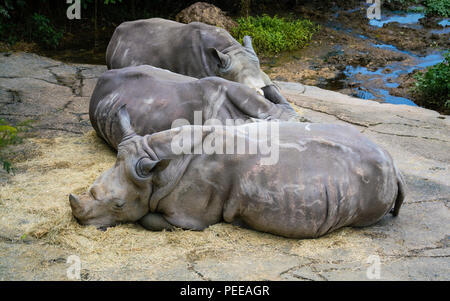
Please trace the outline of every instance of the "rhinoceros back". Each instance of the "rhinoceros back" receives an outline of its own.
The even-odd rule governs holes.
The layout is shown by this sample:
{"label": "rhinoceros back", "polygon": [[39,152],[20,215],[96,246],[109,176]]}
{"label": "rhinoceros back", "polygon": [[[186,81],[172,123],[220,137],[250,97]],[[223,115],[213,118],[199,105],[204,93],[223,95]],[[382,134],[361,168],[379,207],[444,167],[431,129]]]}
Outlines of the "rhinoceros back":
{"label": "rhinoceros back", "polygon": [[217,27],[197,22],[185,24],[158,18],[148,19],[122,23],[115,31],[107,49],[107,65],[109,69],[115,69],[146,64],[165,69],[178,73],[198,78],[216,75],[217,64],[213,64],[207,49],[212,48],[222,51],[233,46],[242,47],[228,32]]}
{"label": "rhinoceros back", "polygon": [[278,163],[272,166],[261,166],[249,162],[248,168],[244,168],[239,180],[239,187],[235,196],[226,204],[223,216],[226,222],[240,221],[255,229],[288,237],[301,238],[309,238],[318,237],[345,226],[366,226],[377,222],[394,206],[399,207],[404,197],[403,183],[400,175],[388,153],[355,130],[346,126],[319,124],[295,124],[287,123],[280,126],[279,159]]}
{"label": "rhinoceros back", "polygon": [[[168,128],[166,123],[159,123],[154,120],[148,120],[145,122],[146,117],[151,117],[155,118],[163,113],[153,109],[149,99],[152,95],[157,96],[162,84],[170,85],[174,83],[182,84],[196,81],[196,79],[151,66],[145,65],[125,68],[106,71],[99,79],[91,97],[89,111],[90,120],[93,127],[100,137],[106,140],[112,147],[116,148],[121,139],[121,135],[116,114],[121,106],[126,104],[131,118],[131,122],[136,132],[141,135],[150,134],[156,131],[163,130]],[[175,89],[167,88],[161,90],[176,92]],[[170,116],[160,116],[160,118],[167,118]],[[156,127],[160,124],[161,128]],[[163,95],[169,97],[171,95]]]}

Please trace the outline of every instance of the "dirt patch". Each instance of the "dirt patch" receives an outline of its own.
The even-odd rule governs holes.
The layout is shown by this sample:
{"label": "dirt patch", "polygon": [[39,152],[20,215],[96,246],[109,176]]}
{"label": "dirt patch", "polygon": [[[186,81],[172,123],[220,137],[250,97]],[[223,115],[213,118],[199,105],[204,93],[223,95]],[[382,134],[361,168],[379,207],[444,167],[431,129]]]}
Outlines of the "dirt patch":
{"label": "dirt patch", "polygon": [[39,50],[39,46],[35,43],[31,43],[22,41],[18,41],[12,45],[5,44],[7,43],[0,42],[0,52],[8,52],[12,51],[16,52],[20,51],[27,52],[35,52]]}
{"label": "dirt patch", "polygon": [[384,49],[373,47],[371,44],[374,40],[364,40],[353,35],[345,32],[326,27],[322,27],[320,31],[316,34],[312,43],[307,48],[270,57],[264,57],[261,59],[262,63],[262,68],[275,80],[299,82],[309,85],[323,86],[332,79],[339,79],[340,75],[348,65],[358,66],[363,66],[371,69],[375,69],[385,66],[390,63],[408,60],[408,56]]}
{"label": "dirt patch", "polygon": [[[366,15],[366,8],[359,3],[348,3],[346,7],[318,7],[306,4],[295,8],[296,17],[310,19],[321,25],[321,30],[313,36],[313,40],[308,47],[296,51],[284,53],[274,56],[261,58],[262,67],[269,76],[275,80],[297,82],[339,92],[360,98],[399,104],[415,105],[413,101],[419,102],[411,90],[414,86],[415,80],[413,76],[418,71],[442,61],[442,51],[449,48],[449,34],[435,34],[426,26],[419,24],[401,24],[397,22],[386,23],[381,27],[370,25]],[[384,9],[383,15],[398,17],[394,13]]]}
{"label": "dirt patch", "polygon": [[[414,27],[405,26],[397,22],[392,22],[380,27],[371,26],[368,22],[365,8],[354,11],[348,11],[340,13],[336,20],[337,23],[346,25],[344,26],[351,29],[356,33],[365,35],[371,38],[374,38],[384,43],[393,45],[400,49],[414,52],[418,54],[425,54],[433,47],[450,48],[449,34],[438,35],[430,33],[426,28]],[[430,18],[422,18],[427,20]],[[427,21],[422,21],[423,23]]]}

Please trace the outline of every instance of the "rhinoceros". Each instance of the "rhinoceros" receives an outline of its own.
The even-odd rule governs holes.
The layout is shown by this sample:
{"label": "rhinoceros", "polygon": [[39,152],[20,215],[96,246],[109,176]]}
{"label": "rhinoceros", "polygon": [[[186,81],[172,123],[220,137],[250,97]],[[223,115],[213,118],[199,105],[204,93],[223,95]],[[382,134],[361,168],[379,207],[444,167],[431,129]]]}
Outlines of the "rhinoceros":
{"label": "rhinoceros", "polygon": [[[94,90],[91,98],[89,111],[91,123],[98,134],[116,148],[120,141],[120,136],[115,133],[119,131],[116,112],[124,103],[132,117],[132,124],[138,134],[144,135],[164,130],[170,129],[174,120],[186,120],[191,124],[198,123],[202,124],[204,121],[216,119],[223,123],[229,120],[251,121],[252,119],[301,120],[299,116],[288,102],[280,94],[274,95],[275,103],[270,101],[245,85],[217,77],[210,77],[198,79],[178,74],[148,65],[141,65],[106,71],[99,79]],[[274,94],[276,88],[272,86],[262,87],[268,95]],[[202,119],[197,121],[196,116]]]}
{"label": "rhinoceros", "polygon": [[270,79],[260,68],[259,60],[253,48],[250,36],[243,37],[243,46],[237,41],[224,29],[198,22],[184,24],[159,18],[133,21],[120,24],[116,29],[107,48],[106,61],[109,69],[114,69],[145,64],[169,70],[181,74],[197,78],[217,76],[244,84],[262,93],[262,88],[273,84]]}
{"label": "rhinoceros", "polygon": [[[109,137],[109,141],[121,141],[118,147],[117,161],[113,167],[102,174],[85,194],[80,196],[70,195],[69,199],[73,214],[80,224],[102,228],[129,222],[138,222],[145,228],[154,231],[177,228],[200,230],[217,223],[224,222],[261,231],[292,238],[315,238],[345,226],[366,226],[375,223],[391,210],[394,216],[398,214],[405,195],[403,179],[389,154],[350,126],[291,122],[264,121],[232,126],[217,126],[187,125],[143,136],[136,134],[130,123],[126,108],[122,106],[118,111],[120,132],[102,131],[110,135],[119,135],[115,138]],[[225,152],[229,145],[234,151],[236,136],[245,143],[270,144],[273,151],[278,151],[277,159],[268,164],[261,161],[267,157],[268,152]],[[205,145],[211,145],[219,139],[225,143],[215,152],[207,152]],[[268,126],[279,129],[268,135],[261,135]],[[178,149],[180,137],[192,137],[183,141],[183,152]],[[199,146],[203,151],[195,152]]]}

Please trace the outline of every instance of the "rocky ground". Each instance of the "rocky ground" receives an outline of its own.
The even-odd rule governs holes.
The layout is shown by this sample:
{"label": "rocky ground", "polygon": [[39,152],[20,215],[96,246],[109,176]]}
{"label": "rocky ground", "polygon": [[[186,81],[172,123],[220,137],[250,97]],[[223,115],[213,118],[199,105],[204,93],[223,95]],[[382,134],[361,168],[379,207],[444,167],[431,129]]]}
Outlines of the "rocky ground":
{"label": "rocky ground", "polygon": [[14,175],[0,174],[0,280],[67,280],[68,255],[78,255],[82,262],[81,280],[111,279],[135,280],[367,280],[367,271],[375,255],[380,259],[380,280],[450,280],[450,214],[449,201],[450,123],[448,117],[423,108],[366,101],[314,87],[296,83],[278,82],[286,96],[306,118],[314,122],[350,123],[389,151],[405,176],[408,187],[408,195],[398,218],[387,216],[374,226],[363,228],[345,228],[318,239],[302,240],[288,239],[224,224],[215,225],[203,231],[148,232],[136,225],[121,225],[102,232],[90,227],[80,227],[71,216],[67,194],[85,190],[101,172],[113,165],[115,154],[93,132],[87,116],[89,99],[97,79],[106,70],[104,66],[66,64],[32,54],[20,53],[0,53],[0,117],[15,122],[31,119],[36,120],[24,143],[7,149],[6,154],[12,157],[17,170]]}

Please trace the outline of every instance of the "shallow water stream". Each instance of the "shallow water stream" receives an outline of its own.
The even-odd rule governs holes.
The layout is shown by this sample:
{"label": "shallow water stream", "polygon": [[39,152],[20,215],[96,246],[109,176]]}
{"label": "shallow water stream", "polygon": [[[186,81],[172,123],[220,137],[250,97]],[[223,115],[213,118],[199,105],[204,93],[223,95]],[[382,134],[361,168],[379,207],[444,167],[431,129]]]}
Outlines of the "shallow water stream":
{"label": "shallow water stream", "polygon": [[[442,19],[433,26],[425,28],[420,19],[424,17],[424,13],[410,12],[392,12],[383,10],[380,20],[370,20],[366,18],[365,8],[359,7],[355,9],[337,10],[322,18],[314,21],[322,26],[322,33],[313,38],[312,45],[306,49],[283,53],[268,61],[269,67],[265,70],[272,76],[279,80],[298,81],[302,83],[340,92],[363,99],[367,99],[396,104],[416,105],[411,98],[410,88],[413,83],[413,74],[443,61],[443,55],[446,50],[435,46],[435,39],[429,37],[434,35],[445,40],[450,30],[449,19]],[[400,49],[396,46],[402,39],[410,43]],[[416,50],[401,50],[411,48]]]}
{"label": "shallow water stream", "polygon": [[[421,70],[439,63],[443,61],[443,57],[441,52],[435,51],[428,55],[424,56],[419,56],[407,51],[402,51],[391,45],[383,44],[373,44],[374,47],[385,49],[389,49],[393,51],[405,54],[413,58],[410,63],[396,62],[387,65],[372,71],[366,67],[356,66],[347,66],[344,72],[346,78],[361,85],[356,90],[356,96],[365,99],[383,99],[386,103],[416,105],[414,102],[406,98],[391,95],[388,89],[391,88],[396,88],[400,85],[396,80],[400,75],[412,73],[416,70]],[[382,83],[378,82],[376,87],[372,87],[371,82],[378,79],[382,80]]]}
{"label": "shallow water stream", "polygon": [[[378,41],[370,44],[375,48],[386,49],[401,54],[405,55],[410,58],[404,62],[394,62],[382,67],[375,69],[357,65],[347,65],[342,74],[336,79],[329,80],[326,88],[334,90],[339,90],[343,88],[345,82],[350,82],[355,86],[353,96],[364,99],[382,100],[388,103],[409,105],[416,106],[414,102],[408,98],[396,96],[390,94],[389,88],[397,88],[400,84],[397,80],[399,76],[409,74],[417,70],[421,70],[439,63],[443,61],[443,56],[444,50],[429,50],[427,55],[421,56],[408,51],[400,50],[395,46]],[[373,19],[368,21],[369,25],[379,28],[386,24],[397,22],[403,27],[424,29],[419,20],[424,17],[423,13],[390,12],[383,15],[380,20]],[[444,19],[438,23],[443,28],[439,29],[429,29],[429,33],[440,34],[448,34],[450,31],[450,24],[448,19]],[[332,27],[337,30],[341,30],[351,34],[352,30],[341,25],[333,24]],[[354,34],[363,40],[370,39],[360,34]],[[329,21],[328,25],[332,24]]]}

